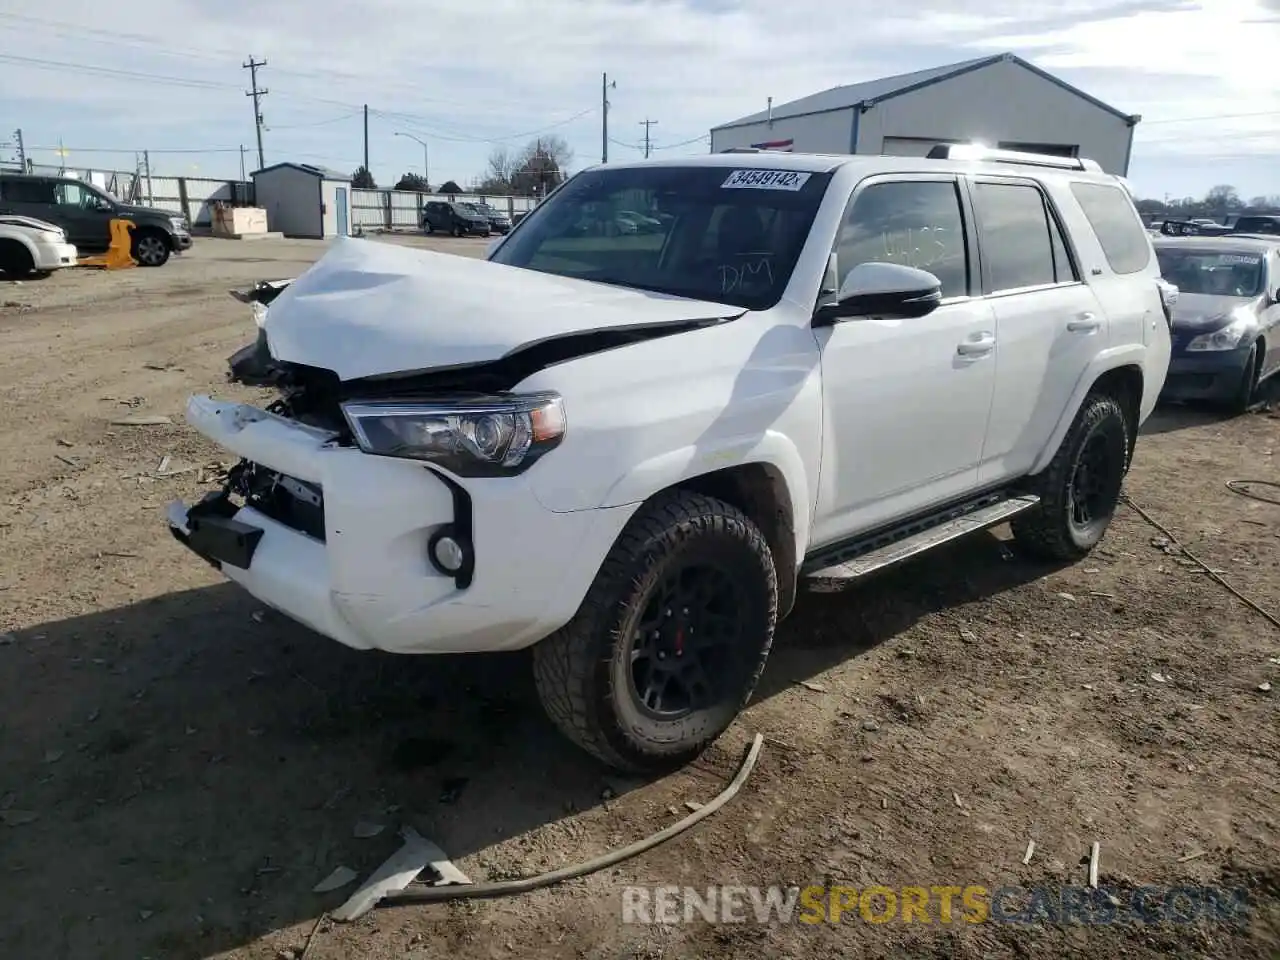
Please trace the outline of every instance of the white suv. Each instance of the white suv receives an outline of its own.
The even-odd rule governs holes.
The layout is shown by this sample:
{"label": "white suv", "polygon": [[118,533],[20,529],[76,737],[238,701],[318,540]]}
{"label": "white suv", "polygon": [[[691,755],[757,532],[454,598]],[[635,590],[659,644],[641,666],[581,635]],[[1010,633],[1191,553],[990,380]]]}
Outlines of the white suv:
{"label": "white suv", "polygon": [[[268,409],[196,396],[186,412],[193,427],[242,458],[224,489],[168,511],[173,534],[266,604],[348,646],[411,654],[532,648],[539,693],[553,721],[579,745],[618,769],[657,769],[688,760],[727,727],[749,697],[802,578],[852,578],[968,532],[1011,518],[1015,539],[1036,556],[1080,558],[1101,539],[1116,506],[1139,426],[1153,408],[1170,360],[1168,313],[1152,245],[1124,185],[1089,162],[1002,154],[961,160],[736,152],[679,160],[593,167],[569,179],[481,260],[345,238],[266,307],[257,342],[232,359],[235,379],[278,385],[283,396]],[[644,210],[662,229],[605,235],[580,229],[614,210]]]}

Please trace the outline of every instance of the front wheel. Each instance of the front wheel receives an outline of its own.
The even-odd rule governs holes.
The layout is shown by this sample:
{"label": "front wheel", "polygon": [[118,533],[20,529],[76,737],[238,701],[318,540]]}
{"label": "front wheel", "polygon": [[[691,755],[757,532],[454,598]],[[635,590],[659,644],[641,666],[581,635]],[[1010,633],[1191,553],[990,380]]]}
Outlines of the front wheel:
{"label": "front wheel", "polygon": [[613,767],[635,773],[673,769],[693,758],[728,727],[754,691],[771,646],[777,612],[777,580],[771,552],[761,532],[741,511],[719,500],[683,491],[659,497],[639,509],[610,551],[573,620],[532,649],[538,694],[550,718],[573,742]]}
{"label": "front wheel", "polygon": [[1240,381],[1235,392],[1227,404],[1228,412],[1235,415],[1246,413],[1252,404],[1256,390],[1260,365],[1260,357],[1258,344],[1254,343],[1251,348],[1245,364]]}
{"label": "front wheel", "polygon": [[171,253],[168,237],[161,232],[152,230],[148,230],[141,233],[135,240],[133,244],[132,256],[141,265],[147,267],[159,267],[166,263]]}
{"label": "front wheel", "polygon": [[28,249],[22,244],[14,240],[0,241],[0,272],[12,280],[19,280],[28,276],[34,269],[34,260]]}
{"label": "front wheel", "polygon": [[1083,557],[1102,539],[1118,504],[1127,462],[1131,427],[1120,402],[1107,394],[1091,394],[1086,400],[1049,466],[1033,480],[1032,491],[1041,497],[1038,507],[1014,517],[1011,523],[1016,543],[1034,556],[1054,561],[1073,560]]}

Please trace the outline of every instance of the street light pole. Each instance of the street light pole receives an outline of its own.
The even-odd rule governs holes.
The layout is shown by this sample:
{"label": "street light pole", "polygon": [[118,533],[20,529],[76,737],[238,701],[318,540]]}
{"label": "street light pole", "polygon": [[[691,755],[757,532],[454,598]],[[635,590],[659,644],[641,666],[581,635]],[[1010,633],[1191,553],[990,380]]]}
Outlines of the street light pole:
{"label": "street light pole", "polygon": [[424,154],[424,181],[429,185],[429,155],[427,142],[412,134],[401,132],[395,132],[394,135],[399,136],[404,136],[417,142],[422,146]]}

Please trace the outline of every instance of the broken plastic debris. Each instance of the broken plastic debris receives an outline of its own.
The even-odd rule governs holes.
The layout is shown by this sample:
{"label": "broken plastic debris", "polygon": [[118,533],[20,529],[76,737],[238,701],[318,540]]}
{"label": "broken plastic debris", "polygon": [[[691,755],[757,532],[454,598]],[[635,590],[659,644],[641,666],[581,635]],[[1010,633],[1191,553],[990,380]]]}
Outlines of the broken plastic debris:
{"label": "broken plastic debris", "polygon": [[1268,682],[1265,681],[1259,684],[1257,689],[1261,692],[1266,693],[1272,691],[1272,685]]}
{"label": "broken plastic debris", "polygon": [[374,837],[381,833],[385,829],[384,825],[365,821],[357,822],[352,833],[357,839],[366,839]]}
{"label": "broken plastic debris", "polygon": [[471,880],[450,862],[443,850],[430,840],[423,837],[410,827],[402,829],[404,844],[382,864],[368,880],[350,896],[346,902],[331,914],[334,919],[347,922],[357,919],[371,909],[388,894],[403,889],[429,866],[442,884],[470,884]]}
{"label": "broken plastic debris", "polygon": [[356,879],[358,875],[355,871],[345,866],[339,866],[332,873],[313,888],[313,893],[324,893],[339,889]]}
{"label": "broken plastic debris", "polygon": [[111,425],[132,426],[152,426],[170,424],[174,421],[169,417],[164,415],[133,415],[110,421]]}
{"label": "broken plastic debris", "polygon": [[1150,678],[1157,683],[1167,683],[1170,678],[1166,675],[1159,672],[1155,672],[1150,675]]}

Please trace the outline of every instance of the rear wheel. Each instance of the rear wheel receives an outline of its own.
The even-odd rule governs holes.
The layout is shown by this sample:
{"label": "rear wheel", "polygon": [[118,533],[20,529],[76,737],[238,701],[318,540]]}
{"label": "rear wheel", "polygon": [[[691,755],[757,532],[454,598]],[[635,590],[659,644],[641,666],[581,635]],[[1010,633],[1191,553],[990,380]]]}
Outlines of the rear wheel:
{"label": "rear wheel", "polygon": [[1014,517],[1011,524],[1017,544],[1032,555],[1049,560],[1073,560],[1085,556],[1103,537],[1118,504],[1129,453],[1130,425],[1119,400],[1106,394],[1090,394],[1086,400],[1049,466],[1033,479],[1032,491],[1041,497],[1037,508]]}
{"label": "rear wheel", "polygon": [[170,246],[168,238],[161,230],[146,229],[136,236],[133,242],[132,256],[141,265],[147,267],[158,267],[166,263],[170,255]]}
{"label": "rear wheel", "polygon": [[534,672],[539,695],[550,718],[572,741],[616,769],[653,772],[677,766],[695,757],[732,722],[754,690],[771,646],[777,610],[777,581],[771,553],[759,529],[735,507],[706,496],[679,491],[650,501],[630,522],[607,557],[573,621],[534,647]]}
{"label": "rear wheel", "polygon": [[21,243],[11,240],[2,240],[0,244],[0,271],[9,279],[17,281],[26,277],[34,270],[34,261],[28,249]]}

